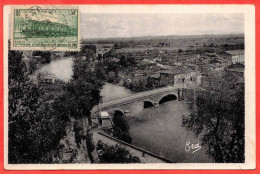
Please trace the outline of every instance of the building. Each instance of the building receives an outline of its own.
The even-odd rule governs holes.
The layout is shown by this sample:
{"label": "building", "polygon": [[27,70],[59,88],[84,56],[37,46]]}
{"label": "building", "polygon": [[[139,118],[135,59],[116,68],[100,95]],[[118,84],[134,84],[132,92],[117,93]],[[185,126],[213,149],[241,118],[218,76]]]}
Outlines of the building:
{"label": "building", "polygon": [[211,71],[219,73],[219,72],[223,72],[225,67],[224,63],[223,65],[221,61],[214,59],[209,62],[209,66]]}
{"label": "building", "polygon": [[108,112],[104,111],[100,112],[99,112],[98,116],[98,120],[100,124],[102,127],[103,128],[107,129],[108,128],[112,128],[113,126],[113,122]]}
{"label": "building", "polygon": [[191,83],[195,82],[199,84],[200,84],[200,78],[196,78],[201,75],[196,71],[191,70],[187,69],[185,70],[168,70],[160,72],[160,84],[161,86],[172,85],[183,85],[183,88],[187,83]]}
{"label": "building", "polygon": [[184,64],[187,68],[192,70],[195,71],[195,70],[198,71],[199,69],[198,65],[187,63],[185,64]]}
{"label": "building", "polygon": [[219,54],[219,57],[230,61],[233,64],[240,63],[244,63],[244,50],[229,50],[231,51],[227,51],[223,53]]}

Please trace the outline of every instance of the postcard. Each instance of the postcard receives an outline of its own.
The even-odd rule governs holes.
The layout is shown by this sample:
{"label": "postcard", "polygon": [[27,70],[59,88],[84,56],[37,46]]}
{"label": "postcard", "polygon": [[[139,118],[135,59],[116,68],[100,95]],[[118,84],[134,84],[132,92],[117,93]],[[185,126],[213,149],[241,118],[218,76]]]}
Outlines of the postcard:
{"label": "postcard", "polygon": [[9,5],[4,7],[4,100],[5,170],[28,170],[89,169],[93,170],[108,169],[256,169],[255,91],[255,7],[250,5],[47,5]]}

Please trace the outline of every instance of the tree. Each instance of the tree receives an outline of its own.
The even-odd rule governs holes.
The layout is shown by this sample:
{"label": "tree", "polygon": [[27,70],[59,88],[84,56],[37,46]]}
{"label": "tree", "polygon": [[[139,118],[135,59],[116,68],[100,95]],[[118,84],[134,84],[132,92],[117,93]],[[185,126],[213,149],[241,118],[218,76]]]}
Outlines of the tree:
{"label": "tree", "polygon": [[90,119],[90,112],[94,106],[98,104],[101,100],[102,98],[100,94],[100,89],[101,89],[103,85],[103,81],[100,76],[96,75],[97,70],[92,71],[89,66],[88,62],[80,58],[76,58],[76,59],[73,66],[73,79],[72,79],[68,82],[67,89],[69,100],[68,98],[69,103],[73,103],[77,106],[72,108],[71,109],[75,112],[74,115],[75,118],[80,118],[86,116]]}
{"label": "tree", "polygon": [[128,123],[126,119],[125,119],[123,115],[122,115],[117,112],[114,115],[113,120],[114,126],[113,130],[114,128],[114,136],[117,138],[130,144],[132,143],[132,139],[129,134],[129,128],[130,128]]}
{"label": "tree", "polygon": [[98,62],[95,67],[94,73],[95,73],[98,78],[104,81],[107,79],[106,74],[105,67],[104,69],[105,66],[103,62]]}
{"label": "tree", "polygon": [[108,71],[111,71],[118,72],[120,68],[119,64],[113,61],[108,60],[107,63],[107,67]]}
{"label": "tree", "polygon": [[207,153],[217,162],[221,163],[228,162],[237,163],[244,162],[245,158],[244,153],[244,146],[245,142],[244,131],[245,131],[244,126],[245,109],[244,104],[244,85],[237,86],[234,89],[234,84],[227,81],[222,77],[214,75],[210,75],[208,78],[208,87],[206,87],[206,91],[201,91],[197,93],[197,96],[195,106],[191,114],[183,117],[183,125],[189,130],[194,131],[198,136],[199,134],[203,135],[202,141],[203,145],[207,146]]}
{"label": "tree", "polygon": [[38,67],[38,63],[37,60],[33,59],[30,59],[28,63],[29,63],[29,72],[31,75],[34,71],[35,73],[35,69],[36,71]]}
{"label": "tree", "polygon": [[42,95],[44,91],[31,82],[26,73],[24,73],[25,65],[22,60],[22,52],[14,51],[9,51],[8,58],[8,72],[9,76],[8,81],[8,87],[9,91],[8,96],[8,149],[8,157],[9,163],[52,163],[51,152],[57,150],[59,141],[66,133],[65,127],[68,121],[68,117],[61,117],[60,113],[55,113],[52,107],[47,103],[43,102]]}
{"label": "tree", "polygon": [[109,145],[101,142],[103,141],[99,140],[97,146],[98,155],[100,160],[100,163],[140,163],[140,159],[136,156],[133,156],[128,149],[127,150],[124,146],[118,145]]}
{"label": "tree", "polygon": [[128,66],[128,62],[126,57],[123,55],[120,57],[120,65],[123,67],[127,67]]}
{"label": "tree", "polygon": [[134,57],[130,57],[129,56],[128,61],[131,65],[132,66],[136,65],[137,61],[136,63],[136,58]]}
{"label": "tree", "polygon": [[181,53],[184,51],[182,49],[177,49],[179,50],[176,52]]}
{"label": "tree", "polygon": [[41,51],[34,51],[33,54],[35,56],[41,56],[41,63],[44,64],[52,62],[51,61],[51,53],[48,51],[43,51],[45,52]]}
{"label": "tree", "polygon": [[[85,119],[86,117],[88,121],[88,125],[92,126],[92,120],[90,112],[94,106],[101,102],[102,98],[100,94],[100,90],[103,85],[104,76],[99,74],[102,73],[97,71],[101,70],[99,66],[95,67],[100,69],[91,70],[87,61],[82,59],[81,57],[76,57],[73,67],[73,78],[67,83],[64,95],[59,99],[61,100],[60,104],[66,106],[61,112],[67,114],[84,123],[86,122]],[[92,134],[88,134],[85,138],[86,138],[87,149],[89,153],[90,159],[92,157],[91,153],[94,145],[88,140],[92,139]],[[83,130],[87,130],[84,127]]]}

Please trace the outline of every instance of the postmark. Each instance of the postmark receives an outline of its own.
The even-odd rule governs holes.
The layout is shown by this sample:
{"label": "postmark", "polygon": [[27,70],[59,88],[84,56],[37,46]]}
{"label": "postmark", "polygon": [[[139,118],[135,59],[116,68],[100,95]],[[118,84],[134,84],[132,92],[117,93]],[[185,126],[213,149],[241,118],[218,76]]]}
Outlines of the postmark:
{"label": "postmark", "polygon": [[80,16],[79,9],[75,6],[19,6],[14,6],[11,15],[12,19],[11,24],[11,50],[40,50],[45,51],[78,51],[80,44],[80,32],[79,18]]}

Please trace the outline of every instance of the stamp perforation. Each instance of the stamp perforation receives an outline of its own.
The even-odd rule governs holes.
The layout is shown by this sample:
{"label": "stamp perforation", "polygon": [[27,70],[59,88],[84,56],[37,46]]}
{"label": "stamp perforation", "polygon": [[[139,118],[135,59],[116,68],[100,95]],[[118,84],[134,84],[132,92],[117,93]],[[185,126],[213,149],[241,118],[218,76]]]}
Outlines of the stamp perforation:
{"label": "stamp perforation", "polygon": [[[27,5],[23,6],[13,6],[11,14],[11,50],[28,50],[51,51],[67,51],[72,52],[80,50],[80,12],[78,7],[74,6],[36,5],[37,6],[32,5],[28,6]],[[19,14],[15,14],[15,10],[19,10]]]}

